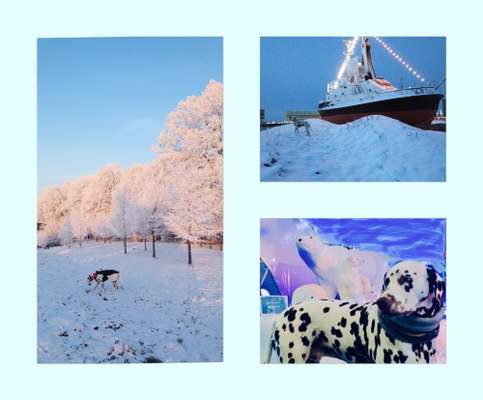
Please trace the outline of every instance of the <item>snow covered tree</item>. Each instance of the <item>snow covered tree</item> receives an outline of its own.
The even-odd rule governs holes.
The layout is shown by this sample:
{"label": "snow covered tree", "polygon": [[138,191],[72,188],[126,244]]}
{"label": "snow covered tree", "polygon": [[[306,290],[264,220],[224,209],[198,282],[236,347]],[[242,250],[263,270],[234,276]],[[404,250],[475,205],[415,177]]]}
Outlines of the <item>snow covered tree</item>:
{"label": "snow covered tree", "polygon": [[87,183],[82,193],[81,200],[81,208],[88,221],[89,227],[92,233],[96,235],[100,234],[96,230],[99,217],[101,220],[111,213],[112,209],[112,194],[116,187],[120,183],[121,171],[119,165],[108,165],[97,172]]}
{"label": "snow covered tree", "polygon": [[67,244],[70,248],[71,247],[74,237],[74,232],[72,224],[70,215],[67,215],[64,219],[63,224],[59,232],[59,237],[62,241],[63,244]]}
{"label": "snow covered tree", "polygon": [[166,194],[166,189],[165,170],[162,163],[155,161],[146,169],[140,178],[140,185],[142,189],[139,194],[138,201],[141,219],[139,219],[142,232],[146,235],[150,235],[152,244],[152,257],[156,259],[156,247],[155,245],[157,236],[165,232],[166,228],[164,223]]}
{"label": "snow covered tree", "polygon": [[130,190],[126,182],[121,182],[113,194],[113,212],[111,218],[111,226],[113,231],[122,239],[123,243],[124,254],[127,254],[127,239],[133,232],[134,209]]}
{"label": "snow covered tree", "polygon": [[85,216],[80,209],[76,208],[76,209],[72,210],[69,217],[71,227],[73,235],[77,239],[79,243],[79,247],[82,247],[82,243],[88,233],[88,227],[87,220]]}
{"label": "snow covered tree", "polygon": [[167,197],[167,212],[165,220],[167,227],[178,236],[186,241],[188,248],[188,263],[192,264],[191,243],[198,241],[201,237],[221,235],[222,231],[223,209],[222,195],[223,175],[223,84],[214,81],[210,81],[201,96],[191,96],[179,103],[175,111],[169,114],[165,131],[160,134],[158,141],[160,154],[159,161],[166,167]]}
{"label": "snow covered tree", "polygon": [[55,240],[59,230],[63,223],[64,216],[66,212],[65,207],[66,195],[60,188],[52,187],[48,187],[40,193],[37,204],[37,220],[39,231],[38,238],[40,246],[45,246],[50,241]]}
{"label": "snow covered tree", "polygon": [[112,230],[110,226],[110,215],[98,214],[94,219],[94,221],[91,221],[89,225],[92,232],[96,235],[96,239],[101,238],[105,243],[107,238],[112,234]]}

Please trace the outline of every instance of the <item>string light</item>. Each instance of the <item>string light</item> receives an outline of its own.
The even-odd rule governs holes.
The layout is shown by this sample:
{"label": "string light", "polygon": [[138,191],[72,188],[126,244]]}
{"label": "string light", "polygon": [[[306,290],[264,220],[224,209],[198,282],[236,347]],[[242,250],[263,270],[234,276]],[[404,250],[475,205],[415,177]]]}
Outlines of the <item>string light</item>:
{"label": "string light", "polygon": [[425,82],[425,78],[413,67],[406,61],[393,49],[385,42],[379,37],[375,37],[375,39],[378,43],[382,45],[384,49],[398,61],[402,66],[406,68],[409,73],[411,74],[421,82]]}
{"label": "string light", "polygon": [[356,44],[359,38],[358,36],[354,36],[351,40],[347,42],[346,47],[345,58],[339,69],[335,83],[335,88],[337,88],[342,77],[346,69],[347,65],[350,60],[350,59],[354,52]]}

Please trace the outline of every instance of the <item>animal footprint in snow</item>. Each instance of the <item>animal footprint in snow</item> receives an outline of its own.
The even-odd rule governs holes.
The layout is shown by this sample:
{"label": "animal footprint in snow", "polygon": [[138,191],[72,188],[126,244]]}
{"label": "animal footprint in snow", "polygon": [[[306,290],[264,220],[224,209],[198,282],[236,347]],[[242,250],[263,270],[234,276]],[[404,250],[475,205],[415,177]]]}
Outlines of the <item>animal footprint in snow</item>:
{"label": "animal footprint in snow", "polygon": [[104,329],[112,329],[113,331],[117,331],[117,330],[122,328],[123,326],[123,324],[121,323],[117,324],[113,323],[109,325]]}

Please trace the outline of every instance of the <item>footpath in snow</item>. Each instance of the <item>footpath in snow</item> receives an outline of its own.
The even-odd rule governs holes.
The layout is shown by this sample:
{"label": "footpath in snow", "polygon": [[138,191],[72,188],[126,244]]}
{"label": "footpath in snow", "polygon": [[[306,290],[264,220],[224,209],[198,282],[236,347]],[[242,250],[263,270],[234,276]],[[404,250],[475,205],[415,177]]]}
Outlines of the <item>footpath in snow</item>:
{"label": "footpath in snow", "polygon": [[320,120],[310,120],[311,128],[311,136],[306,135],[303,127],[295,134],[293,125],[289,125],[268,129],[261,132],[261,153],[260,164],[262,181],[444,181],[446,173],[446,133],[421,130],[390,118],[375,115],[369,116],[341,126]]}
{"label": "footpath in snow", "polygon": [[[185,245],[169,243],[157,243],[158,259],[153,259],[141,243],[130,243],[127,255],[122,254],[122,243],[89,243],[81,247],[56,247],[38,250],[38,362],[43,363],[122,363],[145,362],[222,362],[222,312],[223,308],[222,285],[222,252],[213,249],[193,248],[193,267],[186,264],[187,252]],[[104,296],[99,287],[96,292],[86,293],[86,279],[89,273],[102,268],[120,270],[120,289],[114,292],[110,283],[106,282]]]}

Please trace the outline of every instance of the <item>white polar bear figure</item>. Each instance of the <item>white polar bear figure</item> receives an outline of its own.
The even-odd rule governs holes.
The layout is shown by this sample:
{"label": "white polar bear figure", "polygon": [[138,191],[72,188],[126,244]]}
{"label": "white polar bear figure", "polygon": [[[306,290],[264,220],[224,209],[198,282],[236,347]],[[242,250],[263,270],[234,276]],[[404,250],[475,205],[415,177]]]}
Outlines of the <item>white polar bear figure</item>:
{"label": "white polar bear figure", "polygon": [[323,287],[339,293],[340,298],[355,301],[370,301],[377,297],[382,287],[384,273],[387,269],[387,262],[384,256],[375,252],[356,250],[337,245],[328,245],[316,236],[302,236],[297,239],[296,244],[300,256],[309,268],[314,272],[319,282]]}
{"label": "white polar bear figure", "polygon": [[367,278],[372,286],[377,289],[377,292],[380,293],[382,288],[383,283],[383,279],[385,272],[389,269],[388,260],[386,256],[380,253],[372,251],[363,251],[355,249],[350,250],[351,255],[355,257],[359,260],[358,267],[359,271]]}
{"label": "white polar bear figure", "polygon": [[337,277],[335,283],[338,292],[341,299],[349,299],[352,301],[360,303],[375,301],[379,296],[380,291],[373,288],[368,278],[362,274],[360,270],[362,265],[364,264],[364,260],[350,254],[342,263],[338,268]]}
{"label": "white polar bear figure", "polygon": [[315,284],[309,284],[298,287],[293,293],[292,296],[291,305],[296,304],[302,301],[307,300],[312,298],[315,299],[325,300],[333,298],[333,296],[329,296],[327,290],[319,285]]}

